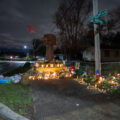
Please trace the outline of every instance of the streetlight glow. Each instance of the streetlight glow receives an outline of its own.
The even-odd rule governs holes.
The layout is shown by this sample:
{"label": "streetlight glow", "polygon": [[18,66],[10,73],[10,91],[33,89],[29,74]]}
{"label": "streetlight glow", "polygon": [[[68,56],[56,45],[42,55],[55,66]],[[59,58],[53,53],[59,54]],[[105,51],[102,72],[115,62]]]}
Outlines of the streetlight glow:
{"label": "streetlight glow", "polygon": [[27,49],[27,47],[28,46],[24,45],[24,49]]}

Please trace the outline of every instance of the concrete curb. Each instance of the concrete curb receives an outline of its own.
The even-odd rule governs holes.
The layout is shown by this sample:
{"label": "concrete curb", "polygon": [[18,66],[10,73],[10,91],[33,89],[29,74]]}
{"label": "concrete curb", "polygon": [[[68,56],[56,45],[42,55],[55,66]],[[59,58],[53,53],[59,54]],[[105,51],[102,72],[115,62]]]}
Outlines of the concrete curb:
{"label": "concrete curb", "polygon": [[1,102],[0,105],[0,115],[4,118],[8,120],[29,120],[29,119],[22,116],[14,112],[9,108],[3,104]]}

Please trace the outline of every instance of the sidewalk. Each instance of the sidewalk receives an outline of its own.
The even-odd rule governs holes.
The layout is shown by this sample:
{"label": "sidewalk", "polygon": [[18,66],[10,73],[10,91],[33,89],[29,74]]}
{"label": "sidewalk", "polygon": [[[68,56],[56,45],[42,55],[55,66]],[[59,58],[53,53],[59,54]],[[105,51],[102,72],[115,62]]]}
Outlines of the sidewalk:
{"label": "sidewalk", "polygon": [[29,120],[29,119],[24,117],[24,116],[19,115],[19,114],[13,111],[5,105],[1,103],[0,104],[0,120]]}
{"label": "sidewalk", "polygon": [[102,120],[100,119],[107,120],[119,120],[120,118],[119,112],[120,110],[120,102],[115,102],[108,97],[104,95],[100,94],[96,94],[89,92],[89,90],[84,86],[79,84],[72,80],[54,80],[50,81],[34,81],[33,88],[33,92],[34,112],[34,116],[35,120],[96,120]]}

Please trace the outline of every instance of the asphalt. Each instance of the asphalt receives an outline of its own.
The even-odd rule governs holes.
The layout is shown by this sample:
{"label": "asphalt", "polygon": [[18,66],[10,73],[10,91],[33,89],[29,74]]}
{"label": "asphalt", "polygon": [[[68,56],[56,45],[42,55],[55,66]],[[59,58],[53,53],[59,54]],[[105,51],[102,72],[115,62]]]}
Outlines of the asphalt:
{"label": "asphalt", "polygon": [[34,120],[119,120],[120,118],[120,113],[119,115],[120,107],[120,101],[118,95],[117,97],[113,97],[103,94],[100,93],[93,90],[92,91],[86,88],[88,87],[86,86],[78,83],[74,80],[57,80],[45,81],[41,80],[39,81],[34,81],[32,85],[33,89],[33,93],[34,111]]}
{"label": "asphalt", "polygon": [[8,72],[12,70],[17,69],[15,68],[25,65],[22,63],[17,63],[11,62],[13,63],[9,62],[0,62],[0,74],[2,74],[6,72]]}

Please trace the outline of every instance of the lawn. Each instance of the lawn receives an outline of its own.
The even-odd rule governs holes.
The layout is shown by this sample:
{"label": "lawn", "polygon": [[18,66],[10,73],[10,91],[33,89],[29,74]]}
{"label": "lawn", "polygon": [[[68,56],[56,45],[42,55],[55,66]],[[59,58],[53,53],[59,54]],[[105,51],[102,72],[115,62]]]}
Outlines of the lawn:
{"label": "lawn", "polygon": [[[108,76],[109,74],[114,75],[116,73],[120,73],[120,63],[102,63],[101,66],[101,70],[102,68],[101,73],[102,71],[102,76]],[[85,71],[88,72],[93,71],[94,74],[95,72],[95,67],[94,63],[87,63],[81,62],[80,66],[80,70],[81,72]]]}
{"label": "lawn", "polygon": [[0,84],[0,102],[6,105],[14,111],[18,113],[31,119],[33,114],[32,101],[32,88],[29,86],[27,86],[19,84]]}
{"label": "lawn", "polygon": [[102,64],[102,74],[105,75],[111,74],[114,75],[116,73],[120,73],[120,63],[109,63],[107,64]]}

